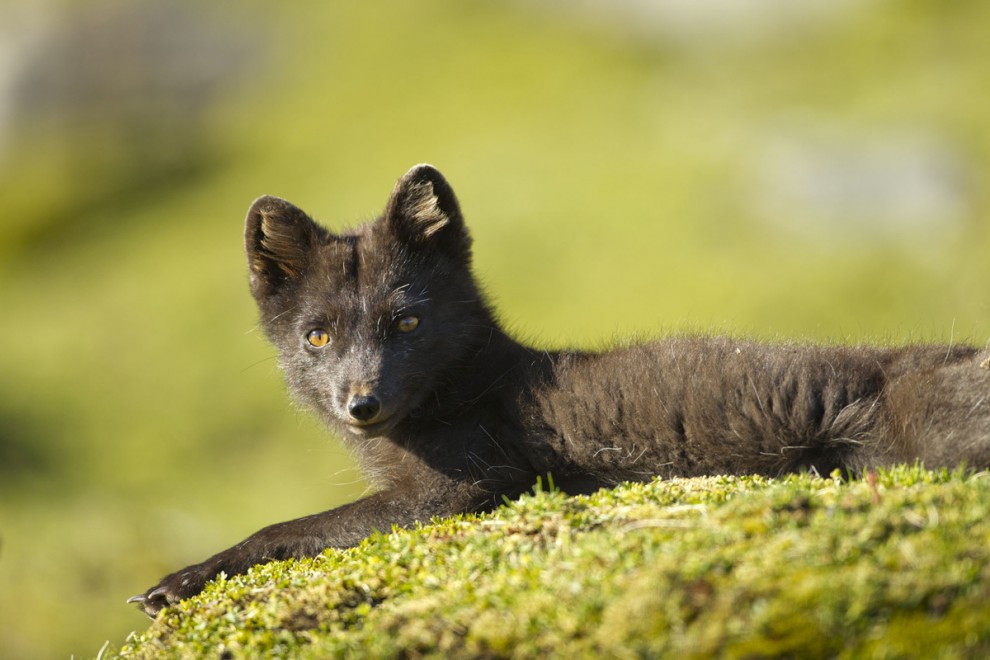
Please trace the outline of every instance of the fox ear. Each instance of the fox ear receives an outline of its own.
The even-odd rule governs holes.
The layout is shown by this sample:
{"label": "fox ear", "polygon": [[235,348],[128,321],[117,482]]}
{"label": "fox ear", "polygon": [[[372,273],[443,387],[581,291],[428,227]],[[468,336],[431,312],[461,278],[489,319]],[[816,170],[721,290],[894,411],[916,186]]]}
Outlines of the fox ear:
{"label": "fox ear", "polygon": [[256,200],[249,209],[245,224],[245,244],[250,274],[251,289],[256,298],[266,297],[276,292],[286,282],[297,279],[307,268],[312,249],[316,243],[327,231],[318,225],[304,212],[289,202],[273,196],[263,196]]}
{"label": "fox ear", "polygon": [[386,225],[394,236],[411,247],[420,248],[441,245],[454,249],[464,250],[469,246],[470,240],[465,229],[459,205],[452,188],[440,172],[430,165],[422,164],[414,167],[396,182],[384,215]]}

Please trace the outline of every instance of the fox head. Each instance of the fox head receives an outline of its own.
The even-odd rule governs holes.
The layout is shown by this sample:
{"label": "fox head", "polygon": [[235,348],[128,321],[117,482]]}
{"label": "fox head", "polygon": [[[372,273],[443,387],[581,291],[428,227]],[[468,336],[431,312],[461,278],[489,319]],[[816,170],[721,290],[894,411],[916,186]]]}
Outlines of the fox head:
{"label": "fox head", "polygon": [[397,181],[383,214],[374,221],[339,235],[319,226],[304,212],[285,200],[265,195],[254,202],[247,213],[245,238],[251,291],[259,307],[263,329],[278,351],[279,363],[295,396],[318,411],[325,420],[362,438],[383,435],[430,406],[442,405],[444,374],[463,363],[486,337],[492,320],[471,273],[471,242],[454,192],[440,172],[428,165],[417,165]]}

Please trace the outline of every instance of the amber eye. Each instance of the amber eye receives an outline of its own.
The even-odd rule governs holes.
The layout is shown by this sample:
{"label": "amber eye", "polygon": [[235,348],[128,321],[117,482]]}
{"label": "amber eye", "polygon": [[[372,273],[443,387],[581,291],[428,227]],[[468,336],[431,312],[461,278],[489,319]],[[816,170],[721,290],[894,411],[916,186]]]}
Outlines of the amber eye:
{"label": "amber eye", "polygon": [[330,336],[325,330],[319,329],[313,329],[305,336],[308,342],[312,347],[321,348],[327,345],[330,341]]}
{"label": "amber eye", "polygon": [[410,315],[411,316],[406,316],[399,319],[396,326],[399,332],[406,333],[410,333],[417,329],[420,322],[419,317]]}

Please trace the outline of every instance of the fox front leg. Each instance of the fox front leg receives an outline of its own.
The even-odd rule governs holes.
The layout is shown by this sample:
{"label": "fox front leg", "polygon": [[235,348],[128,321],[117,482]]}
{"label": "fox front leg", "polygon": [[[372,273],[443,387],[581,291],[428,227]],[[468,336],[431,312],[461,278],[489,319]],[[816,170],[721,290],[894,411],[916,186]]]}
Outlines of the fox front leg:
{"label": "fox front leg", "polygon": [[200,593],[207,583],[222,572],[228,576],[244,573],[254,565],[278,560],[316,556],[327,548],[346,548],[355,546],[375,531],[389,531],[393,525],[408,527],[419,521],[426,522],[436,516],[445,516],[491,508],[499,500],[490,493],[479,491],[475,486],[457,482],[432,483],[430,488],[392,488],[329,511],[266,527],[239,544],[215,555],[201,563],[192,565],[169,575],[144,593],[128,599],[153,618],[164,608]]}

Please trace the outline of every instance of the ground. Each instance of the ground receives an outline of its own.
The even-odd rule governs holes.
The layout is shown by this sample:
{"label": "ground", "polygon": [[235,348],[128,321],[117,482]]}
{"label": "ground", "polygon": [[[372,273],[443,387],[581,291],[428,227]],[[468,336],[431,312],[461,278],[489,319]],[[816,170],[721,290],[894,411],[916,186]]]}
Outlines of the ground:
{"label": "ground", "polygon": [[131,638],[120,651],[121,658],[167,655],[328,657],[342,654],[371,657],[427,656],[578,657],[585,655],[699,657],[798,654],[804,657],[978,657],[990,652],[990,484],[987,475],[903,467],[851,479],[804,474],[779,479],[720,477],[665,480],[625,485],[589,496],[568,498],[545,487],[488,515],[439,520],[420,528],[377,535],[348,551],[328,551],[317,559],[261,565],[247,575],[216,581],[200,596],[162,613],[146,632]]}

